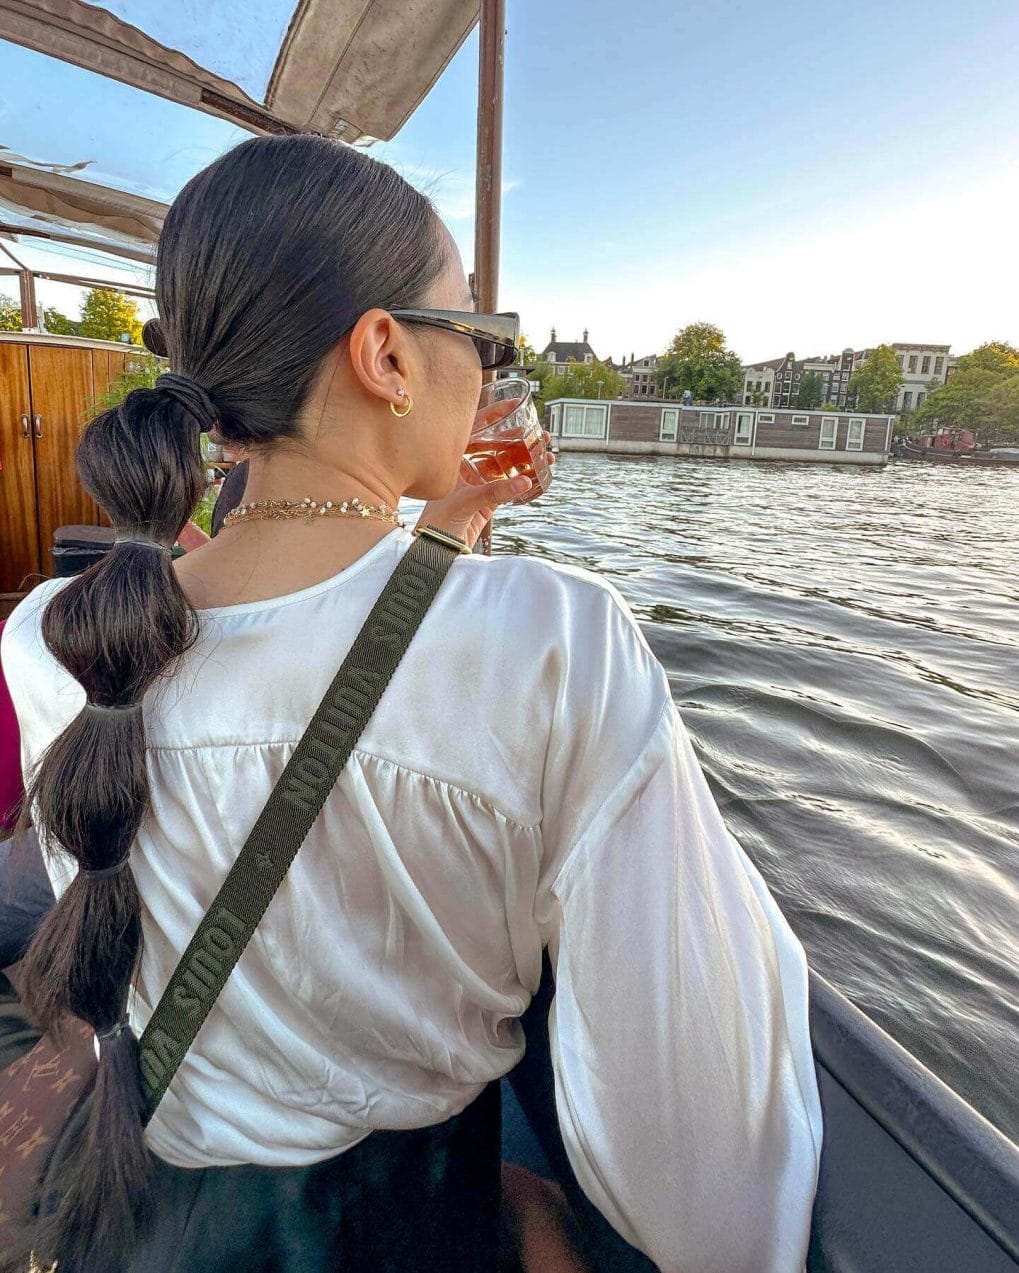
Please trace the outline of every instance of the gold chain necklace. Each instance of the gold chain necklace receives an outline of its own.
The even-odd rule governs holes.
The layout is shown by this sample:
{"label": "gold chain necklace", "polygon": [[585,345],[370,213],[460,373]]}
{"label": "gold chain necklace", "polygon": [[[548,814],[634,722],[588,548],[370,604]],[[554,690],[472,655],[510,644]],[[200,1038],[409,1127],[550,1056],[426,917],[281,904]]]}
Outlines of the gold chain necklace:
{"label": "gold chain necklace", "polygon": [[302,500],[281,499],[257,501],[239,505],[228,513],[223,522],[223,528],[254,521],[267,520],[303,520],[309,525],[318,517],[355,517],[367,520],[378,520],[403,528],[404,524],[393,510],[384,503],[377,505],[365,504],[356,497],[346,502],[317,501],[307,497]]}

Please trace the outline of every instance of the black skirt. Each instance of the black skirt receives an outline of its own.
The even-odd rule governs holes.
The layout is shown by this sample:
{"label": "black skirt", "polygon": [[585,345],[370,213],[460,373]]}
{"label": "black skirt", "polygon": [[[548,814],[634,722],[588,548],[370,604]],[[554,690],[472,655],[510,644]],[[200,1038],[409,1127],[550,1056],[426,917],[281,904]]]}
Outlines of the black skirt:
{"label": "black skirt", "polygon": [[[349,1151],[308,1167],[272,1168],[250,1165],[183,1170],[157,1159],[154,1179],[157,1212],[153,1227],[122,1266],[123,1273],[414,1273],[430,1270],[464,1273],[492,1273],[499,1268],[500,1220],[500,1084],[492,1083],[465,1111],[444,1123],[417,1130],[376,1132]],[[61,1260],[60,1273],[74,1273]]]}

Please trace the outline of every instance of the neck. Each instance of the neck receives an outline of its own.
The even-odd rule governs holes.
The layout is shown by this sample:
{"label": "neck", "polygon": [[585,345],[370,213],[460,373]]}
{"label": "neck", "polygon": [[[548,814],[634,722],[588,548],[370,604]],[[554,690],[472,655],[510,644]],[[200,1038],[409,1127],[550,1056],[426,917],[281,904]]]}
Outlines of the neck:
{"label": "neck", "polygon": [[356,498],[367,504],[377,505],[385,503],[391,509],[397,508],[403,491],[393,482],[392,477],[370,463],[304,454],[296,450],[280,450],[268,456],[255,455],[251,457],[248,477],[243,498],[245,503],[268,500],[301,500],[308,497],[317,501],[331,500],[335,503]]}
{"label": "neck", "polygon": [[[393,531],[393,526],[382,521],[356,518],[316,518],[311,521],[257,521],[224,528],[217,537],[175,562],[176,573],[193,604],[199,607],[235,604],[280,596],[317,583],[346,568]],[[402,489],[382,474],[381,470],[353,455],[347,460],[337,460],[280,447],[267,457],[252,455],[243,502],[284,499],[342,502],[356,497],[364,503],[397,508]]]}

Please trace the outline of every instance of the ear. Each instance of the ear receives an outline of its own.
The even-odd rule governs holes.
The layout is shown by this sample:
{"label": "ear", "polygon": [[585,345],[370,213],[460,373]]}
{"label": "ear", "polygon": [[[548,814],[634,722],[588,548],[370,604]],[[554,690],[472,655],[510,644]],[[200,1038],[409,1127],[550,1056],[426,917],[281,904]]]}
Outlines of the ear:
{"label": "ear", "polygon": [[400,388],[408,392],[411,378],[410,357],[412,350],[405,331],[387,311],[373,308],[362,315],[349,334],[349,357],[354,374],[366,393],[385,402],[400,405],[403,399],[399,393]]}

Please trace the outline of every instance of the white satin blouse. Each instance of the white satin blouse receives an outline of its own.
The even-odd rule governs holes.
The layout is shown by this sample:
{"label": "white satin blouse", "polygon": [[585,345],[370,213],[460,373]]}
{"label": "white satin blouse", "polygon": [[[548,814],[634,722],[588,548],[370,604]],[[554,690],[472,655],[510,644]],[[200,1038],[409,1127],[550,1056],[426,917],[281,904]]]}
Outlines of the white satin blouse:
{"label": "white satin blouse", "polygon": [[[525,557],[457,560],[332,794],[146,1132],[155,1153],[182,1167],[244,1163],[293,1166],[328,1158],[379,1128],[414,1128],[451,1117],[522,1056],[519,1018],[539,980],[543,944],[549,945],[558,987],[551,1020],[558,1111],[566,1146],[582,1187],[615,1227],[669,1273],[793,1273],[804,1266],[822,1125],[808,1033],[805,956],[757,872],[723,824],[673,704],[666,677],[617,591],[594,574]],[[132,865],[143,902],[144,952],[129,1017],[139,1033],[337,668],[412,536],[396,530],[349,568],[318,585],[271,600],[202,611],[202,638],[169,683],[144,702],[152,806],[132,850]],[[85,694],[43,648],[39,617],[61,582],[41,584],[16,610],[3,635],[3,665],[20,720],[26,770],[81,708]],[[75,868],[59,858],[49,868],[58,894]]]}

